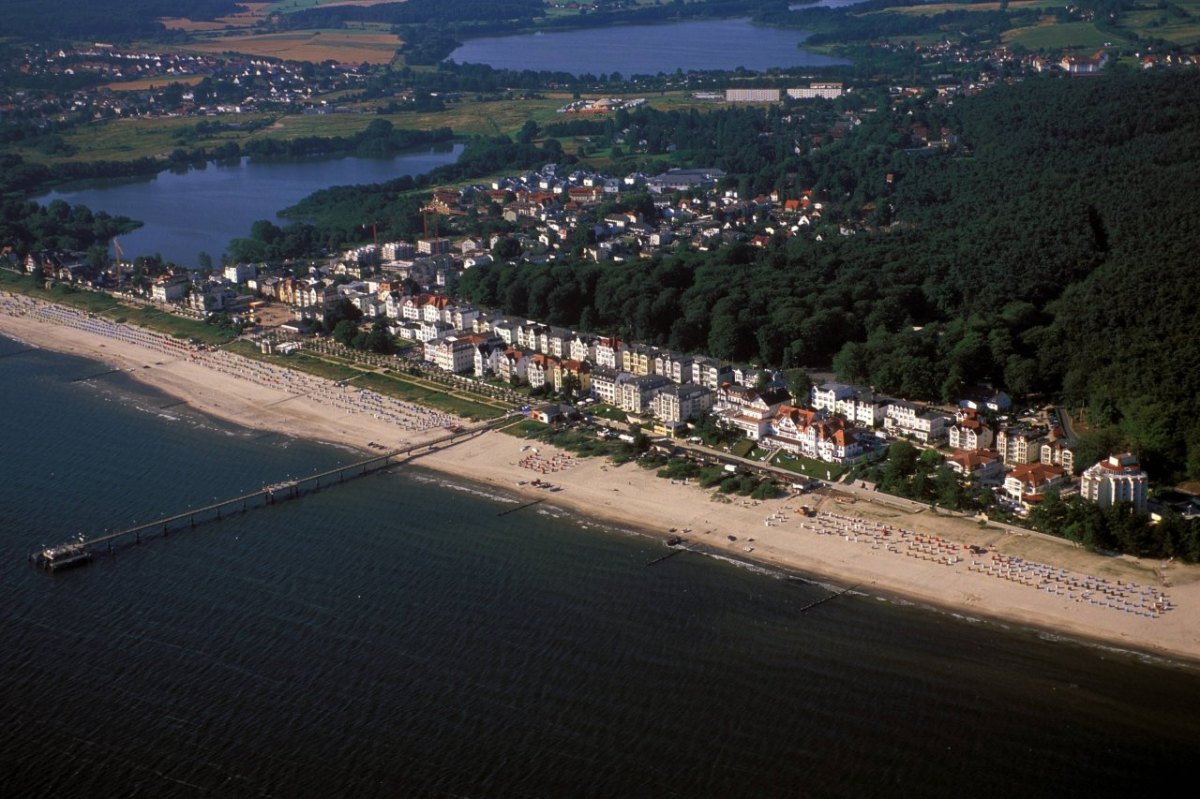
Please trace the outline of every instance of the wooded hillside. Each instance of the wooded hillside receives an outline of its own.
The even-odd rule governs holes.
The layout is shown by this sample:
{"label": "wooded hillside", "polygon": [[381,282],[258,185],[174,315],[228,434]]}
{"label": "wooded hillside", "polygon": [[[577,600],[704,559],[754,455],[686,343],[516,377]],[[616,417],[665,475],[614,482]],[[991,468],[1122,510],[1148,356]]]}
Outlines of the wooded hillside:
{"label": "wooded hillside", "polygon": [[[902,153],[867,160],[847,142],[857,192],[869,181],[878,204],[892,206],[895,226],[843,238],[795,239],[759,251],[739,244],[713,253],[683,253],[643,263],[493,266],[468,271],[461,289],[477,301],[558,324],[572,324],[726,358],[753,359],[784,366],[835,366],[840,375],[902,396],[950,398],[964,384],[988,380],[1019,394],[1038,394],[1089,407],[1096,430],[1139,451],[1143,463],[1159,476],[1200,475],[1200,340],[1193,325],[1199,311],[1192,268],[1200,245],[1200,84],[1192,74],[1117,74],[1090,80],[1037,79],[994,89],[938,110],[930,122],[956,130],[971,155],[915,159]],[[887,189],[881,172],[894,171],[895,187]]]}

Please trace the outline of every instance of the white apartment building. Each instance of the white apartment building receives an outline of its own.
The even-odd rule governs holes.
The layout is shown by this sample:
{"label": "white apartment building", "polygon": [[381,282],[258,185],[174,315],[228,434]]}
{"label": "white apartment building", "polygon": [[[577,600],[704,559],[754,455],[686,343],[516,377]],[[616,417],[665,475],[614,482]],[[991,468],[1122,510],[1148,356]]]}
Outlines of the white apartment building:
{"label": "white apartment building", "polygon": [[445,371],[458,374],[463,373],[474,372],[477,340],[467,337],[447,336],[441,339],[429,342],[427,352],[432,351],[432,360],[437,367]]}
{"label": "white apartment building", "polygon": [[1146,510],[1148,479],[1147,475],[1140,467],[1136,458],[1130,452],[1113,455],[1085,470],[1082,477],[1080,493],[1083,498],[1105,507],[1122,502],[1131,502],[1138,511]]}
{"label": "white apartment building", "polygon": [[837,402],[853,398],[856,389],[849,385],[832,382],[827,382],[819,385],[813,385],[811,391],[811,403],[813,408],[818,411],[822,410],[832,413],[837,413]]}
{"label": "white apartment building", "polygon": [[678,423],[686,421],[713,407],[714,393],[704,387],[691,384],[673,384],[665,387],[653,397],[653,414],[659,419],[665,422]]}

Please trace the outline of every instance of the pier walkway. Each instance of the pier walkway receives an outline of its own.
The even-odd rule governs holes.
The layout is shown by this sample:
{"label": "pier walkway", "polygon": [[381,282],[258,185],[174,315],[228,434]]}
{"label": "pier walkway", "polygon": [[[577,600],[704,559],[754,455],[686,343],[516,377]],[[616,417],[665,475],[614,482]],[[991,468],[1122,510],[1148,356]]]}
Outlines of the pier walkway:
{"label": "pier walkway", "polygon": [[71,555],[70,566],[90,562],[90,555],[102,550],[112,553],[119,544],[140,544],[145,536],[157,535],[165,537],[173,530],[191,529],[201,524],[219,520],[228,515],[266,507],[379,471],[417,456],[452,446],[487,430],[498,428],[513,422],[515,413],[468,428],[463,428],[437,438],[408,447],[340,466],[315,474],[268,485],[261,489],[177,513],[94,537],[82,535],[71,541],[30,554],[28,559],[52,570],[56,569],[55,556],[63,554]]}

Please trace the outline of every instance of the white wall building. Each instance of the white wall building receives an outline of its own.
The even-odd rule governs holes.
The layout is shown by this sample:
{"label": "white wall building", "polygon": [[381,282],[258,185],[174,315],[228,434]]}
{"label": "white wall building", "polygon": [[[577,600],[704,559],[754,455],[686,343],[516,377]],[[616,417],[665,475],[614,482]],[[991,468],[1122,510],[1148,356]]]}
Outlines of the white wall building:
{"label": "white wall building", "polygon": [[1081,481],[1080,495],[1084,498],[1105,507],[1122,502],[1131,502],[1137,510],[1142,511],[1146,509],[1148,478],[1146,474],[1140,467],[1136,458],[1130,453],[1112,455],[1107,459],[1098,463],[1084,471]]}

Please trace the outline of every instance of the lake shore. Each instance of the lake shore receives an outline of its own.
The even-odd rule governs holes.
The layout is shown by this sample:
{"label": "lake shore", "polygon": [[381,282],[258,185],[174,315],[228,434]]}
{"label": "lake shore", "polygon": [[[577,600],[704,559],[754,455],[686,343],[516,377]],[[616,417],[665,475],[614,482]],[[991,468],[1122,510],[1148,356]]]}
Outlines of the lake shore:
{"label": "lake shore", "polygon": [[[693,485],[660,479],[633,463],[618,467],[598,458],[582,459],[541,444],[489,431],[456,446],[419,457],[420,466],[557,505],[599,522],[663,537],[678,535],[699,551],[758,563],[873,594],[900,597],[972,617],[1031,627],[1073,638],[1185,661],[1200,662],[1200,566],[1091,554],[1065,541],[1013,534],[927,509],[915,511],[833,490],[760,502],[733,496],[727,503]],[[170,349],[175,343],[148,332],[129,340],[48,321],[30,309],[54,306],[0,293],[0,332],[33,346],[98,360],[205,413],[238,425],[352,447],[378,455],[379,446],[395,449],[445,434],[446,416],[413,408],[383,408],[327,381],[261,365],[226,353],[201,359]],[[1130,611],[1143,597],[1168,595],[1169,610],[1153,615]],[[534,480],[553,484],[555,492],[534,485]],[[155,340],[167,342],[161,350],[146,345]],[[801,505],[812,507],[817,516],[803,515]],[[981,555],[966,547],[987,548]]]}

